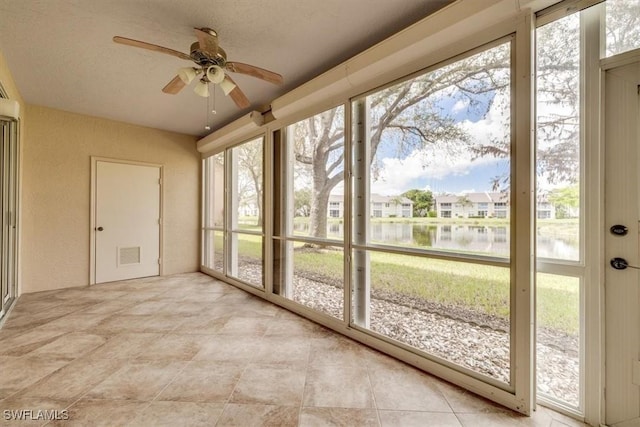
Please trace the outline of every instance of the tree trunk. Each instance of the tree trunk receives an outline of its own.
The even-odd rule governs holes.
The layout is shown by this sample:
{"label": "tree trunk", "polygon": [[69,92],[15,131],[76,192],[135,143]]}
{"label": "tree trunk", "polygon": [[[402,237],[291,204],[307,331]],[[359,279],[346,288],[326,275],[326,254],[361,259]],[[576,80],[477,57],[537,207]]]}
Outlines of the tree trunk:
{"label": "tree trunk", "polygon": [[310,225],[310,229],[309,231],[312,237],[316,237],[322,239],[326,239],[327,235],[327,206],[329,203],[329,193],[331,189],[324,186],[317,191],[314,187],[313,196],[311,200],[311,215],[309,219]]}
{"label": "tree trunk", "polygon": [[264,220],[263,217],[263,197],[262,190],[257,197],[258,212],[257,225],[257,226],[261,228],[263,227]]}

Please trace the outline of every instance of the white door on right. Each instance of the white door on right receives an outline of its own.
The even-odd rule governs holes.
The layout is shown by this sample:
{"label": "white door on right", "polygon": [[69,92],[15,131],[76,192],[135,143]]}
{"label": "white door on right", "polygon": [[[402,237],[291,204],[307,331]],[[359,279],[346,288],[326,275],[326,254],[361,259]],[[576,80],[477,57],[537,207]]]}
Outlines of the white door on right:
{"label": "white door on right", "polygon": [[640,426],[640,270],[633,268],[640,265],[640,173],[640,61],[606,71],[605,92],[605,223],[607,230],[605,245],[605,258],[607,263],[605,277],[605,361],[606,367],[605,416],[607,425],[618,427]]}

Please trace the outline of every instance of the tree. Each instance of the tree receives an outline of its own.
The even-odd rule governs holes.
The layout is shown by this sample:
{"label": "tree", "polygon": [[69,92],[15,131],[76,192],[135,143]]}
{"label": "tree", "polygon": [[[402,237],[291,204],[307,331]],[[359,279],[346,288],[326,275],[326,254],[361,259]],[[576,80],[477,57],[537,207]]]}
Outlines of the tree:
{"label": "tree", "polygon": [[413,217],[424,217],[428,216],[428,212],[432,210],[434,201],[432,192],[428,190],[411,189],[401,194],[403,196],[409,199],[413,202]]}
{"label": "tree", "polygon": [[243,181],[249,180],[252,188],[248,189],[238,190],[238,195],[245,197],[244,203],[248,203],[255,202],[258,212],[258,216],[256,226],[263,227],[263,143],[261,138],[243,144],[234,149],[237,153],[239,181]]}
{"label": "tree", "polygon": [[640,47],[640,3],[636,0],[617,0],[606,3],[607,14],[606,37],[606,44],[607,56],[618,54],[633,49]]}
{"label": "tree", "polygon": [[310,171],[311,189],[312,193],[310,211],[310,235],[316,237],[326,237],[327,229],[327,208],[331,190],[343,180],[344,155],[342,150],[344,143],[343,108],[339,107],[309,118],[293,126],[293,141],[296,161],[304,169]]}
{"label": "tree", "polygon": [[[510,122],[505,120],[505,132],[482,141],[476,139],[462,124],[446,101],[459,101],[466,106],[467,114],[485,118],[490,111],[497,111],[509,118],[510,104],[510,46],[505,43],[367,96],[370,115],[368,124],[371,170],[374,179],[378,177],[383,166],[376,154],[383,141],[394,141],[397,158],[403,158],[418,148],[435,147],[451,156],[464,151],[474,153],[476,159],[487,156],[509,158],[511,153]],[[538,60],[537,81],[538,118],[537,133],[538,144],[537,155],[538,175],[551,183],[578,183],[580,165],[579,146],[580,64],[579,17],[575,15],[541,27],[537,31]],[[311,222],[311,236],[326,237],[328,195],[343,179],[344,124],[342,106],[307,119],[293,126],[296,161],[310,169],[310,186],[312,193]],[[623,0],[620,11],[610,14],[608,28],[612,35],[608,39],[623,46],[640,46],[639,16],[637,2]],[[509,189],[509,172],[492,179],[493,191]],[[429,167],[429,159],[425,158],[423,167]],[[608,51],[616,51],[616,46],[608,46]]]}
{"label": "tree", "polygon": [[309,217],[311,212],[312,195],[310,189],[302,189],[294,192],[294,206],[295,216]]}
{"label": "tree", "polygon": [[457,205],[461,207],[462,207],[463,213],[467,211],[468,209],[469,208],[473,206],[473,203],[466,194],[458,197],[456,204]]}
{"label": "tree", "polygon": [[[484,115],[491,106],[494,93],[509,87],[509,45],[501,45],[426,74],[385,89],[368,97],[371,116],[369,146],[370,144],[372,175],[376,175],[376,152],[384,139],[397,141],[397,156],[405,156],[416,148],[438,143],[438,148],[453,154],[460,148],[469,144],[471,139],[466,130],[456,122],[455,118],[442,110],[442,100],[453,98],[464,99],[475,114]],[[344,157],[344,123],[342,106],[298,122],[291,128],[296,162],[311,168],[310,176],[312,196],[310,235],[324,239],[327,231],[327,206],[330,193],[343,179]]]}
{"label": "tree", "polygon": [[576,211],[580,204],[579,191],[579,186],[577,185],[566,187],[552,190],[547,197],[549,202],[555,206],[556,210],[556,218],[562,219],[563,218],[570,218],[576,215]]}

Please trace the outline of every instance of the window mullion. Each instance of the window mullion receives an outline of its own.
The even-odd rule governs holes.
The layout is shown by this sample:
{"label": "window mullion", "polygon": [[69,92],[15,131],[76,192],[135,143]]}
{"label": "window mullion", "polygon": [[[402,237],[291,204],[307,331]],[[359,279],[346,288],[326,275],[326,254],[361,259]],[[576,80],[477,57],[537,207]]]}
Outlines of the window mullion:
{"label": "window mullion", "polygon": [[[355,171],[354,194],[353,239],[354,244],[365,246],[370,242],[370,188],[370,133],[369,129],[370,103],[369,98],[365,97],[356,102],[355,107],[356,113],[354,118],[356,122],[354,139],[355,143],[354,152],[354,165]],[[369,251],[361,250],[354,250],[352,263],[354,281],[353,286],[353,320],[357,325],[369,329],[370,325],[371,288],[370,279],[370,256]]]}

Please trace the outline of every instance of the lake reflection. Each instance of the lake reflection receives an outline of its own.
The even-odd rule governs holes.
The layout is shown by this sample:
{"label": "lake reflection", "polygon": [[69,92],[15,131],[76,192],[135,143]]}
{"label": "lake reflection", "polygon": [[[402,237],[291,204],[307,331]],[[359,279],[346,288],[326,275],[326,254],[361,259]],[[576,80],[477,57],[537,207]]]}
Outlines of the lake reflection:
{"label": "lake reflection", "polygon": [[[509,257],[510,249],[510,234],[508,225],[437,224],[389,223],[376,221],[371,223],[370,234],[371,243],[375,243],[391,245],[423,247],[432,249],[483,254],[494,256]],[[544,231],[543,227],[538,227],[537,253],[539,257],[578,260],[578,248],[577,239],[570,239],[558,237],[550,237]],[[328,237],[341,239],[343,235],[343,224],[336,222],[328,224]],[[308,234],[309,226],[305,223],[298,223],[293,226],[295,234]]]}

